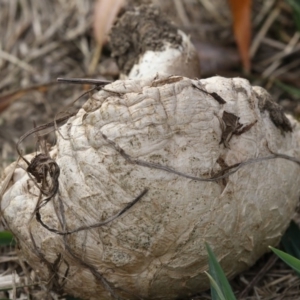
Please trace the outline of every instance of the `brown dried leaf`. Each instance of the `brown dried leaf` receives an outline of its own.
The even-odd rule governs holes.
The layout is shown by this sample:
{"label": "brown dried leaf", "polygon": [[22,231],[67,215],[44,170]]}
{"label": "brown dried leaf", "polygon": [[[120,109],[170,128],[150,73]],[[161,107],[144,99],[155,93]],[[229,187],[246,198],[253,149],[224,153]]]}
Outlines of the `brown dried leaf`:
{"label": "brown dried leaf", "polygon": [[225,147],[229,148],[229,142],[232,136],[235,132],[237,130],[242,126],[239,122],[239,117],[238,117],[231,113],[225,111],[223,112],[222,121],[223,121],[222,126],[223,130],[221,140],[221,144],[222,142],[225,146]]}
{"label": "brown dried leaf", "polygon": [[102,45],[106,42],[107,36],[121,7],[125,5],[125,0],[113,0],[109,1],[105,0],[98,0],[95,5],[94,16],[94,20],[93,24],[94,34],[97,44],[93,52],[92,59],[89,66],[88,70],[88,74],[94,74],[101,55]]}
{"label": "brown dried leaf", "polygon": [[249,50],[251,35],[251,8],[252,0],[243,0],[245,1],[237,0],[229,0],[230,5],[233,18],[233,26],[235,38],[237,43],[240,55],[242,60],[243,66],[246,72],[249,72],[251,67],[250,62]]}
{"label": "brown dried leaf", "polygon": [[240,118],[233,114],[225,111],[223,113],[222,119],[219,119],[222,131],[221,142],[222,143],[223,143],[226,148],[230,148],[229,146],[229,142],[233,135],[233,134],[240,135],[247,131],[251,129],[254,124],[256,124],[257,120],[252,123],[245,125],[244,125],[238,122]]}
{"label": "brown dried leaf", "polygon": [[94,30],[94,34],[95,38],[100,45],[102,46],[105,41],[106,41],[108,32],[109,32],[119,11],[124,4],[125,4],[125,0],[113,0],[109,1],[105,0],[99,0],[95,2],[94,21],[94,25],[93,23]]}

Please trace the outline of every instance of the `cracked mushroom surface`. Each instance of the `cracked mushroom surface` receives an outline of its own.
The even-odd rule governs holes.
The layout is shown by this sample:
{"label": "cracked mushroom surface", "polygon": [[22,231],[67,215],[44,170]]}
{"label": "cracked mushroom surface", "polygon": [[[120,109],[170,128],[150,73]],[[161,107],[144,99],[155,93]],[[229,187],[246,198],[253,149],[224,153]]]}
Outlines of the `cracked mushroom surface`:
{"label": "cracked mushroom surface", "polygon": [[[60,128],[56,144],[48,155],[59,166],[58,188],[53,197],[39,206],[38,216],[36,207],[45,200],[54,184],[51,167],[45,174],[43,183],[39,183],[34,176],[25,171],[26,164],[22,161],[7,168],[2,185],[1,211],[6,224],[15,235],[24,256],[46,281],[50,278],[53,286],[85,299],[175,299],[189,296],[210,287],[204,271],[209,270],[205,242],[211,246],[227,275],[231,277],[252,265],[272,245],[277,245],[292,216],[299,199],[300,187],[296,180],[300,175],[299,164],[280,157],[274,157],[275,152],[300,159],[299,126],[297,122],[286,117],[262,88],[251,86],[248,81],[240,78],[229,79],[220,77],[198,80],[175,76],[119,81],[107,85],[89,99],[76,115]],[[235,169],[228,167],[251,160]],[[43,195],[40,190],[43,184],[47,188]]]}

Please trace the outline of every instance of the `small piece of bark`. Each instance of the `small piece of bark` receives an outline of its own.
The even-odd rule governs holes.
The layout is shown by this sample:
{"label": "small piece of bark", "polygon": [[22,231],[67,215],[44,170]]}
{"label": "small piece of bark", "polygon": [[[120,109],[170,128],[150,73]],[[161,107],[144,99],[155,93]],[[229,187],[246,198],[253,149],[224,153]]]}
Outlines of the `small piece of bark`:
{"label": "small piece of bark", "polygon": [[245,132],[246,132],[251,129],[251,128],[257,121],[254,122],[250,124],[244,125],[238,122],[240,118],[231,113],[224,111],[223,114],[222,119],[219,118],[222,130],[221,142],[219,143],[223,143],[226,148],[230,148],[229,146],[229,142],[233,135],[233,134],[240,135]]}

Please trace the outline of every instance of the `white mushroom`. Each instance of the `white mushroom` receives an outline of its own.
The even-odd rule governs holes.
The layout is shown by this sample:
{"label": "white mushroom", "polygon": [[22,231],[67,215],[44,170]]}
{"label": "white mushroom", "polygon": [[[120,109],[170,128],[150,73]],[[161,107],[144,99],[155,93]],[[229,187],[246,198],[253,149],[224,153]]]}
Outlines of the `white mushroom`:
{"label": "white mushroom", "polygon": [[[299,126],[296,121],[288,120],[264,89],[250,86],[248,81],[240,78],[228,79],[220,77],[198,80],[174,76],[170,77],[116,81],[92,96],[77,114],[61,127],[48,161],[50,168],[43,186],[37,182],[38,175],[45,180],[45,172],[35,173],[34,162],[39,167],[38,157],[30,165],[31,176],[20,166],[7,168],[2,186],[3,192],[1,207],[4,220],[16,237],[27,261],[46,280],[51,279],[53,289],[61,287],[67,292],[85,299],[175,299],[189,296],[209,287],[204,271],[208,269],[205,241],[212,247],[227,275],[231,277],[252,265],[272,245],[276,245],[289,223],[299,199],[300,186],[296,178],[300,177],[300,166],[286,157],[300,158]],[[38,210],[40,215],[35,216],[36,206],[52,193],[57,166],[61,170],[57,179],[60,186],[48,203]],[[96,225],[106,220],[111,220],[102,226]],[[41,196],[40,188],[47,194]],[[118,215],[127,206],[126,212]],[[227,169],[235,164],[237,168]]]}

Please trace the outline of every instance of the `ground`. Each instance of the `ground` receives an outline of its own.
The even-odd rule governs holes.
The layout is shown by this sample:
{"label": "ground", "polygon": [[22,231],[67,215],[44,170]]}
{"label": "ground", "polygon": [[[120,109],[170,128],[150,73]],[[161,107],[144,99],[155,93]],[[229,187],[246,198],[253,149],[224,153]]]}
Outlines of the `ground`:
{"label": "ground", "polygon": [[[80,86],[55,83],[57,77],[88,77],[115,81],[119,75],[119,69],[115,61],[110,56],[109,44],[104,45],[99,63],[91,67],[96,46],[92,26],[95,0],[84,1],[12,0],[2,0],[0,4],[0,160],[1,170],[17,158],[16,144],[23,134],[34,127],[52,121],[65,112],[73,112],[85,101],[85,97],[69,107],[67,106],[88,88],[85,84]],[[175,24],[190,35],[199,53],[203,78],[216,74],[229,77],[238,76],[247,76],[252,83],[266,87],[275,99],[289,112],[299,117],[300,107],[293,94],[289,94],[287,86],[299,89],[299,57],[297,57],[300,47],[299,39],[300,35],[296,30],[291,9],[285,1],[253,1],[253,40],[251,48],[252,58],[252,75],[243,74],[231,29],[232,22],[228,5],[225,0],[208,1],[204,0],[195,1],[189,0],[170,1],[155,1]],[[272,254],[267,254],[253,267],[230,282],[236,294],[241,299],[300,299],[299,278]],[[1,292],[1,298],[27,299],[40,299],[48,295],[44,284],[29,286],[39,281],[36,274],[23,262],[16,257],[17,248],[1,248],[0,271],[4,276],[16,272],[28,287],[15,290],[9,294]],[[37,150],[37,137],[33,136],[22,143],[22,149],[26,154]],[[210,299],[210,293],[197,294],[193,299]],[[54,134],[49,133],[48,138],[49,145],[55,143]],[[57,299],[57,294],[50,293],[47,299]],[[134,5],[141,1],[130,1]]]}

